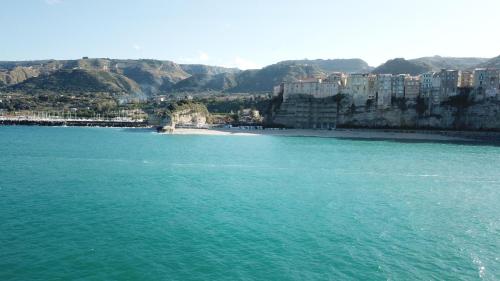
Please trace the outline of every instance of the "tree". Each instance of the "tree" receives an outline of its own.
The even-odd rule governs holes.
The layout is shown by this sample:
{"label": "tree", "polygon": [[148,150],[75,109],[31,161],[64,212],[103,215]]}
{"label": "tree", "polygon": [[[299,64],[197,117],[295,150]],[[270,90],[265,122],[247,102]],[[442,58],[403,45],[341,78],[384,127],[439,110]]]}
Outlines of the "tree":
{"label": "tree", "polygon": [[337,127],[339,119],[340,113],[340,109],[342,100],[346,97],[344,94],[340,94],[340,93],[334,96],[333,97],[334,102],[335,100],[336,106],[336,120],[335,127]]}
{"label": "tree", "polygon": [[419,96],[418,95],[416,102],[416,110],[419,116],[421,116],[424,114],[428,107],[428,101],[426,98]]}

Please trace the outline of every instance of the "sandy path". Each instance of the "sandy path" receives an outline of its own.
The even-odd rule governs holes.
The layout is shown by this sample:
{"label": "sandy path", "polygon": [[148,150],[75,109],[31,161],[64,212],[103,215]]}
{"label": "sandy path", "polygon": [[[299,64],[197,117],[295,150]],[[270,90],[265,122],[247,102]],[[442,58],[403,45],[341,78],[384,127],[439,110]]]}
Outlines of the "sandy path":
{"label": "sandy path", "polygon": [[347,138],[368,139],[387,139],[410,140],[423,140],[446,141],[472,141],[469,139],[443,135],[438,132],[407,132],[384,130],[350,129],[341,129],[328,131],[326,130],[289,129],[285,130],[251,130],[229,129],[176,129],[173,134],[176,135],[222,135],[245,136],[276,135],[274,136],[294,136],[317,137]]}

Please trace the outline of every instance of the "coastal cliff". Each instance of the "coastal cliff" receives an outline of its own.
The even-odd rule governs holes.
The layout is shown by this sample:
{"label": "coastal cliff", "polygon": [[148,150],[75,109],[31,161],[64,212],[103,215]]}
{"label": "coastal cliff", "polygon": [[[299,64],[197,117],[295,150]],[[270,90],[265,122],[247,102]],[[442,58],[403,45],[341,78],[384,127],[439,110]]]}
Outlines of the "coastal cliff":
{"label": "coastal cliff", "polygon": [[364,106],[355,106],[349,96],[337,96],[325,98],[314,98],[304,95],[296,95],[283,102],[268,116],[273,124],[293,128],[304,128],[327,129],[338,127],[363,128],[402,128],[425,129],[474,130],[500,130],[500,102],[496,99],[476,100],[463,96],[458,96],[449,102],[438,105],[434,105],[425,99],[416,100],[395,99],[388,107],[378,107],[373,103],[369,102]]}

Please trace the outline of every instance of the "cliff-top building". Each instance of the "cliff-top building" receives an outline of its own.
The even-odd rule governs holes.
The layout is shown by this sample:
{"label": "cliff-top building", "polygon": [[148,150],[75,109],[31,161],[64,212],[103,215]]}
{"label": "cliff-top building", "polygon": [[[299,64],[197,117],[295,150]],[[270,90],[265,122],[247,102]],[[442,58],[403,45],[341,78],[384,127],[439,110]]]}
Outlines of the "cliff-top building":
{"label": "cliff-top building", "polygon": [[496,97],[499,93],[500,84],[499,70],[493,69],[480,68],[474,70],[473,81],[473,86],[476,91],[480,94],[486,97]]}
{"label": "cliff-top building", "polygon": [[420,88],[422,93],[425,93],[430,92],[433,87],[433,79],[435,75],[435,72],[429,71],[431,72],[427,72],[420,75]]}
{"label": "cliff-top building", "polygon": [[408,75],[406,74],[399,74],[397,75],[393,75],[392,78],[392,96],[396,98],[403,98],[405,91],[404,93],[405,80]]}
{"label": "cliff-top building", "polygon": [[412,76],[406,76],[404,82],[404,94],[405,98],[412,100],[416,100],[419,95],[420,91],[420,81],[418,77]]}
{"label": "cliff-top building", "polygon": [[331,73],[327,78],[327,81],[331,82],[338,83],[340,87],[345,87],[347,82],[347,76],[345,73],[339,72],[333,72],[335,73]]}
{"label": "cliff-top building", "polygon": [[465,88],[468,87],[472,87],[473,81],[473,72],[471,71],[462,71],[460,72],[459,87]]}
{"label": "cliff-top building", "polygon": [[365,73],[356,73],[348,75],[339,72],[331,73],[326,80],[316,78],[306,79],[295,82],[282,83],[273,89],[274,95],[282,93],[284,101],[294,95],[304,95],[319,98],[331,97],[341,93],[347,94],[352,100],[355,106],[366,106],[368,100],[376,101],[377,107],[382,108],[390,106],[393,98],[405,98],[409,100],[414,100],[420,96],[428,99],[432,104],[437,105],[458,94],[460,88],[473,87],[476,98],[500,97],[500,75],[498,69],[477,69],[473,72],[443,69],[439,72],[427,72],[417,76],[411,76],[407,74],[392,75],[388,74],[380,74],[376,75]]}
{"label": "cliff-top building", "polygon": [[338,94],[340,89],[340,81],[333,82],[328,80],[324,80],[320,78],[312,78],[310,79],[300,80],[296,82],[292,82],[284,83],[283,90],[283,100],[286,101],[290,96],[297,95],[306,95],[311,96],[315,98],[323,98],[330,97],[334,96]]}
{"label": "cliff-top building", "polygon": [[420,80],[420,95],[425,98],[429,99],[433,104],[440,104],[440,95],[441,81],[440,74],[435,72],[430,71],[422,74],[419,76]]}
{"label": "cliff-top building", "polygon": [[360,106],[365,105],[369,95],[370,74],[362,73],[354,73],[349,76],[347,80],[347,87],[346,91],[353,99],[355,105]]}
{"label": "cliff-top building", "polygon": [[377,106],[382,108],[387,107],[391,105],[392,91],[392,75],[390,74],[378,74],[376,78],[376,92]]}
{"label": "cliff-top building", "polygon": [[441,83],[440,87],[440,101],[444,101],[448,99],[449,97],[454,96],[458,94],[459,78],[459,71],[457,70],[449,70],[443,69],[440,73],[440,79]]}

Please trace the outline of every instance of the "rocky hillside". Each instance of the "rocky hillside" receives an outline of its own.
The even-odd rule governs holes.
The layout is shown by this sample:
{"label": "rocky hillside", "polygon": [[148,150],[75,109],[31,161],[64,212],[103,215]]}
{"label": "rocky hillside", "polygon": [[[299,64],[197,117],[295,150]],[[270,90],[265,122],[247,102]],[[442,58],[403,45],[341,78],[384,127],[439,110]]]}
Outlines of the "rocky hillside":
{"label": "rocky hillside", "polygon": [[206,75],[215,75],[225,73],[229,73],[234,74],[239,72],[242,71],[236,68],[227,68],[223,67],[206,65],[198,64],[180,64],[180,66],[183,70],[191,75],[195,75],[199,74]]}
{"label": "rocky hillside", "polygon": [[[103,81],[110,81],[110,77],[114,78],[118,81],[126,81],[121,85],[113,86],[109,89],[131,89],[126,93],[133,94],[142,94],[151,95],[158,94],[161,89],[167,89],[174,84],[191,76],[177,64],[170,61],[148,60],[121,60],[101,58],[89,59],[83,59],[75,60],[55,60],[35,61],[13,62],[0,62],[0,81],[7,85],[16,85],[32,77],[45,76],[40,79],[50,80],[56,83],[63,83],[57,87],[55,84],[47,88],[55,89],[66,88],[69,84],[62,78],[61,73],[70,73],[74,76],[80,73],[91,74],[98,80]],[[83,70],[87,72],[72,72],[69,70]],[[22,87],[11,87],[14,89],[23,89],[25,85]],[[34,82],[33,87],[41,84]],[[52,79],[48,77],[53,75],[57,75]],[[57,72],[60,70],[65,70],[65,72]],[[89,77],[85,76],[81,79],[86,79]],[[128,83],[132,87],[127,87]]]}
{"label": "rocky hillside", "polygon": [[[409,74],[416,75],[429,71],[439,71],[442,69],[471,70],[479,66],[487,64],[494,59],[490,60],[486,58],[470,57],[449,57],[433,56],[431,57],[425,57],[408,60],[401,58],[392,59],[381,65],[373,70],[373,73]],[[493,61],[492,65],[494,65]]]}
{"label": "rocky hillside", "polygon": [[[149,96],[175,92],[217,91],[234,92],[254,92],[271,91],[273,86],[284,81],[291,81],[311,77],[324,77],[329,73],[337,71],[350,72],[361,72],[370,70],[369,64],[359,59],[305,60],[285,61],[259,69],[242,71],[238,69],[196,64],[177,64],[171,61],[149,60],[125,60],[101,58],[84,58],[76,60],[49,60],[10,62],[0,62],[0,87],[7,87],[11,90],[23,91],[48,90],[58,91],[64,89],[76,89],[79,84],[69,87],[69,82],[74,80],[78,73],[86,74],[81,80],[89,79],[88,75],[92,76],[95,81],[107,81],[105,88],[97,82],[87,86],[81,85],[79,93],[91,89],[106,89],[123,91],[128,94]],[[43,81],[50,81],[50,85],[42,85]],[[87,72],[73,72],[69,70],[83,70]],[[27,80],[39,77],[39,79]],[[66,78],[71,79],[65,82]]]}
{"label": "rocky hillside", "polygon": [[408,60],[403,59],[405,58],[397,58],[388,61],[374,69],[372,72],[376,74],[407,74],[416,75],[432,70],[432,66],[429,65],[423,62],[414,61]]}
{"label": "rocky hillside", "polygon": [[223,73],[215,75],[203,74],[194,75],[174,85],[170,90],[177,92],[215,91],[236,92],[270,92],[274,86],[284,81],[294,81],[311,77],[327,77],[327,72],[315,65],[297,63],[293,61],[288,61],[275,64],[256,70],[247,70],[236,73]]}
{"label": "rocky hillside", "polygon": [[478,65],[477,67],[490,68],[496,68],[500,69],[500,56],[498,56]]}
{"label": "rocky hillside", "polygon": [[39,75],[41,71],[38,69],[30,67],[16,66],[9,70],[0,71],[0,85],[13,85],[21,82],[32,77],[35,77]]}
{"label": "rocky hillside", "polygon": [[[484,67],[500,67],[500,56],[489,60],[481,58],[459,58],[434,56],[408,60],[401,58],[392,59],[372,70],[366,62],[360,59],[296,60],[285,61],[270,65],[263,68],[243,71],[235,68],[228,68],[196,64],[177,64],[171,61],[142,59],[138,60],[128,60],[101,58],[84,58],[76,60],[51,60],[0,62],[0,88],[9,91],[29,91],[30,93],[44,91],[61,91],[69,89],[76,92],[84,92],[92,89],[106,90],[112,92],[121,92],[134,96],[151,96],[170,93],[212,91],[233,93],[240,92],[252,93],[261,92],[270,92],[274,86],[284,81],[295,81],[301,79],[313,77],[324,77],[333,72],[365,72],[398,74],[403,73],[417,75],[430,70],[438,71],[442,68],[465,69],[472,69],[477,66]],[[70,85],[71,83],[85,80],[93,81],[90,85],[78,84]],[[80,73],[83,77],[77,78]]]}
{"label": "rocky hillside", "polygon": [[176,83],[191,76],[186,72],[176,63],[169,61],[147,60],[128,60],[126,61],[118,61],[111,66],[111,70],[116,73],[120,74],[136,82],[140,87],[143,94],[150,95],[159,94],[162,89],[168,89]]}
{"label": "rocky hillside", "polygon": [[236,79],[236,75],[231,73],[221,73],[216,75],[204,74],[195,74],[188,78],[181,81],[177,83],[171,87],[171,91],[178,92],[191,92],[214,91],[226,91],[233,88],[237,85]]}
{"label": "rocky hillside", "polygon": [[237,86],[229,90],[232,92],[248,92],[271,91],[274,86],[284,81],[294,81],[311,77],[326,77],[327,73],[315,65],[308,65],[298,64],[294,62],[283,62],[271,65],[258,70],[247,70],[240,73],[236,76]]}
{"label": "rocky hillside", "polygon": [[75,69],[68,70],[62,69],[48,75],[42,75],[30,78],[20,83],[11,86],[13,89],[29,93],[36,93],[42,91],[82,93],[86,92],[135,93],[140,93],[140,88],[133,80],[118,74],[110,72],[93,70]]}

